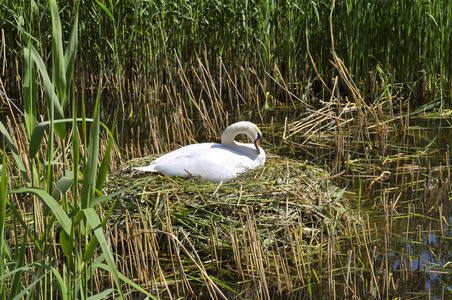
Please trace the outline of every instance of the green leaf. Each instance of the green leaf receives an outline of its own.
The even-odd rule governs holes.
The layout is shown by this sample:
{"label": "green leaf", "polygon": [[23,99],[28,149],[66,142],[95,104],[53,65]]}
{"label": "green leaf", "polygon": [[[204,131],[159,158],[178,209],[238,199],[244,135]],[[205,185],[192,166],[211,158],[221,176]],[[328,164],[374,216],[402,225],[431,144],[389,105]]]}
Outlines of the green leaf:
{"label": "green leaf", "polygon": [[[53,108],[54,113],[53,117],[55,120],[64,118],[64,114],[58,98],[55,92],[55,88],[49,76],[45,65],[43,60],[33,45],[30,45],[31,55],[37,66],[42,78],[44,82],[44,86],[46,102],[47,107],[50,113]],[[66,130],[64,124],[56,124],[55,129],[60,138],[64,138],[66,134]],[[50,115],[49,118],[52,118]]]}
{"label": "green leaf", "polygon": [[91,296],[86,299],[90,300],[98,300],[107,298],[108,295],[115,291],[116,290],[111,288],[106,290],[98,294]]}
{"label": "green leaf", "polygon": [[[107,176],[108,170],[108,165],[109,167],[111,149],[113,144],[114,138],[114,131],[116,123],[117,117],[117,113],[116,113],[111,132],[109,130],[109,139],[107,147],[103,157],[101,165],[98,172],[98,175],[96,183],[96,189],[100,191],[102,191]],[[117,109],[116,112],[118,111]]]}
{"label": "green leaf", "polygon": [[93,236],[90,241],[86,249],[84,254],[83,261],[88,262],[93,258],[94,254],[96,249],[99,244],[98,240],[96,236]]}
{"label": "green leaf", "polygon": [[234,288],[233,290],[229,285],[224,282],[225,281],[220,280],[214,276],[212,275],[209,276],[209,277],[214,283],[218,285],[224,289],[226,289],[232,292],[234,292]]}
{"label": "green leaf", "polygon": [[[155,297],[147,291],[133,281],[128,278],[121,273],[117,271],[118,275],[121,280],[129,285],[138,291],[144,294],[149,298],[157,300],[158,298]],[[91,266],[101,268],[109,272],[112,272],[112,268],[108,265],[103,264],[99,263],[93,263],[93,265]],[[115,270],[117,269],[113,267],[114,271]]]}
{"label": "green leaf", "polygon": [[58,6],[55,0],[50,0],[50,7],[52,26],[52,69],[53,81],[57,90],[58,94],[60,100],[61,108],[64,109],[67,99],[66,88],[66,74],[64,60],[63,42],[61,22],[59,15]]}
{"label": "green leaf", "polygon": [[64,231],[60,231],[60,242],[64,255],[70,259],[71,259],[73,248],[73,243],[69,235]]}
{"label": "green leaf", "polygon": [[110,11],[104,4],[97,0],[96,1],[99,5],[104,11],[111,19],[113,22],[114,20],[114,18]]}
{"label": "green leaf", "polygon": [[36,277],[34,281],[26,286],[23,290],[13,298],[10,297],[9,299],[14,300],[21,300],[29,291],[33,289],[35,285],[41,281],[41,279],[45,278],[46,274],[43,274],[42,276]]}
{"label": "green leaf", "polygon": [[120,190],[109,194],[95,199],[92,203],[93,208],[96,205],[114,197],[123,193],[126,191],[131,189],[141,184],[141,182],[137,182],[131,185],[126,188]]}
{"label": "green leaf", "polygon": [[56,200],[49,194],[45,191],[38,188],[30,187],[25,187],[23,188],[19,188],[11,191],[11,193],[30,193],[35,195],[43,201],[44,201],[54,214],[64,231],[70,236],[72,228],[72,223],[68,216]]}
{"label": "green leaf", "polygon": [[57,201],[59,201],[62,195],[64,195],[67,191],[72,185],[73,181],[73,175],[72,177],[66,176],[62,176],[59,180],[52,194],[52,197]]}
{"label": "green leaf", "polygon": [[115,267],[115,263],[111,252],[103,231],[99,217],[94,209],[95,208],[87,208],[83,210],[86,217],[87,222],[90,224],[93,229],[97,239],[101,247],[102,251],[105,256],[106,261],[109,267],[117,288],[121,296],[123,296],[122,288],[121,287],[121,283],[119,279],[119,273]]}
{"label": "green leaf", "polygon": [[[74,22],[72,26],[72,30],[69,39],[66,51],[64,55],[64,63],[66,71],[66,82],[69,83],[72,77],[76,56],[77,51],[78,29],[78,21],[79,11],[77,6]],[[67,104],[68,97],[67,96],[64,102],[60,101],[64,111]],[[67,84],[66,87],[65,94],[69,97],[70,89],[70,84]]]}
{"label": "green leaf", "polygon": [[[26,253],[28,240],[28,227],[25,227],[25,231],[22,238],[22,241],[20,250],[16,258],[16,262],[14,268],[14,269],[18,269],[20,270],[24,267],[23,263],[25,260]],[[19,271],[13,275],[12,276],[10,292],[10,297],[16,295],[17,294],[23,289],[21,284],[22,272],[23,271]]]}
{"label": "green leaf", "polygon": [[0,122],[0,131],[4,136],[9,147],[10,148],[17,166],[27,184],[27,185],[31,185],[31,183],[28,177],[27,172],[27,171],[20,155],[12,140],[12,139],[7,130],[4,126],[2,122]]}
{"label": "green leaf", "polygon": [[[37,113],[36,109],[37,105],[37,85],[36,72],[29,48],[24,48],[24,104],[25,126],[29,141],[31,137],[31,133],[36,125],[37,121]],[[29,40],[29,45],[31,44],[31,40]]]}
{"label": "green leaf", "polygon": [[69,298],[68,295],[69,295],[67,286],[58,270],[53,267],[50,266],[51,270],[53,274],[54,278],[56,278],[58,284],[60,295],[61,296],[63,300],[65,300]]}
{"label": "green leaf", "polygon": [[[44,133],[44,132],[49,125],[50,125],[50,121],[45,121],[36,125],[31,136],[30,144],[29,149],[29,157],[33,159],[36,155],[41,145]],[[56,120],[53,122],[57,124],[59,123],[73,122],[73,119],[61,119],[60,120]],[[86,121],[91,122],[94,120],[92,119],[86,119]],[[82,120],[84,119],[80,118],[76,120],[79,121],[84,121]]]}
{"label": "green leaf", "polygon": [[101,86],[101,81],[99,81],[98,91],[97,94],[93,120],[90,130],[89,142],[88,151],[88,159],[84,167],[84,180],[81,193],[81,207],[82,209],[91,207],[93,201],[95,197],[95,187],[97,166],[98,162],[99,148],[99,128],[100,130],[99,111],[100,94]]}
{"label": "green leaf", "polygon": [[[72,205],[75,206],[77,205],[76,202],[78,198],[78,171],[80,156],[80,151],[78,141],[78,134],[74,134],[79,132],[77,124],[77,112],[76,101],[72,101],[72,114],[73,112],[72,125],[73,132],[72,137],[72,146],[71,150],[72,160],[72,167],[74,174],[73,187],[74,185],[73,192],[73,201]],[[73,89],[73,99],[75,99],[75,92]],[[82,123],[86,121],[82,121]]]}

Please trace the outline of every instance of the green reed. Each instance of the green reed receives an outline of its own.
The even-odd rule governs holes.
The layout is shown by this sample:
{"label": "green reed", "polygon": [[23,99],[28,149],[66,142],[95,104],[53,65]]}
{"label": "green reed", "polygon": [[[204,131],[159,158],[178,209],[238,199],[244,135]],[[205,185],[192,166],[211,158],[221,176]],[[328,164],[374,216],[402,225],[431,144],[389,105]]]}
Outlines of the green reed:
{"label": "green reed", "polygon": [[[367,103],[380,103],[391,106],[395,95],[402,100],[401,105],[406,105],[408,99],[412,108],[422,111],[434,108],[446,108],[450,101],[450,69],[451,63],[450,34],[451,5],[438,1],[411,4],[400,1],[337,1],[330,19],[334,1],[255,1],[180,1],[176,3],[165,1],[89,1],[80,6],[79,16],[81,23],[77,49],[79,53],[74,69],[74,86],[86,96],[88,109],[93,109],[99,77],[104,76],[102,120],[111,125],[117,108],[119,113],[117,133],[118,143],[124,149],[134,143],[146,144],[150,153],[158,153],[195,140],[216,138],[231,120],[246,119],[259,123],[297,121],[308,105],[318,106],[318,99],[329,99],[335,82],[337,96],[353,98],[349,83],[335,78],[343,72],[338,69],[336,57],[343,61],[345,67]],[[7,1],[0,5],[0,14],[7,15],[4,31],[18,34],[6,34],[5,43],[10,65],[17,68],[5,68],[4,77],[18,79],[6,81],[5,87],[10,97],[22,99],[19,87],[22,81],[21,67],[25,62],[19,46],[27,44],[31,35],[41,57],[47,57],[51,47],[51,22],[46,2],[35,2],[35,6],[25,2]],[[64,1],[60,3],[62,18],[62,37],[68,38],[77,2]],[[44,101],[38,101],[38,112],[45,111]]]}
{"label": "green reed", "polygon": [[[159,88],[153,82],[169,84],[177,69],[176,53],[184,67],[195,66],[197,57],[206,50],[209,66],[216,66],[219,56],[228,69],[243,67],[244,74],[249,77],[249,68],[258,69],[259,78],[266,78],[264,71],[274,75],[274,65],[278,67],[284,80],[291,84],[291,90],[296,90],[300,81],[313,80],[315,75],[307,53],[307,39],[310,44],[310,50],[321,76],[335,77],[330,61],[331,43],[329,28],[329,16],[333,1],[228,1],[219,3],[211,1],[180,1],[176,3],[165,1],[129,1],[115,2],[109,1],[89,1],[81,6],[80,17],[83,22],[83,28],[80,32],[79,49],[82,55],[77,69],[88,81],[90,75],[98,76],[98,69],[103,68],[115,78],[112,88],[116,99],[132,103],[124,106],[140,105],[140,95],[150,97],[153,88]],[[348,1],[337,1],[333,16],[333,28],[335,39],[335,49],[339,57],[343,58],[357,82],[363,81],[369,88],[369,71],[375,72],[377,67],[392,75],[394,81],[404,83],[411,89],[420,78],[419,88],[414,90],[413,96],[423,98],[436,95],[443,100],[450,98],[451,33],[449,29],[452,12],[448,1],[411,2],[401,1]],[[49,40],[51,20],[45,13],[47,6],[45,2],[37,2],[32,6],[24,2],[7,1],[0,12],[6,18],[7,13],[13,15],[5,24],[5,31],[19,33],[19,41],[11,33],[6,40],[11,57],[20,65],[23,61],[17,48],[26,40],[25,29],[40,43],[41,50],[47,53],[51,46]],[[75,14],[75,1],[63,1],[60,5],[67,21]],[[132,87],[122,77],[139,83],[136,95],[130,100],[121,90]],[[238,85],[246,91],[250,91],[244,78],[240,75]],[[164,93],[159,89],[156,100],[164,102]],[[68,35],[69,24],[63,24],[63,34]],[[215,77],[219,76],[219,68],[211,71]],[[272,93],[272,86],[264,86]]]}
{"label": "green reed", "polygon": [[[76,10],[68,40],[64,41],[60,14],[56,1],[50,0],[49,4],[51,24],[51,76],[47,70],[47,64],[33,44],[33,39],[29,36],[27,46],[23,50],[25,64],[24,77],[24,130],[16,122],[16,128],[0,123],[0,129],[13,158],[6,160],[7,152],[3,149],[3,156],[0,199],[0,238],[2,243],[0,273],[2,279],[0,295],[3,299],[19,299],[27,295],[36,298],[85,299],[94,295],[99,298],[113,295],[124,297],[122,285],[126,282],[142,292],[147,293],[116,270],[113,256],[103,230],[113,207],[104,216],[99,216],[97,209],[98,205],[113,196],[103,196],[102,191],[105,181],[113,138],[107,128],[109,142],[103,158],[99,158],[100,146],[100,94],[102,82],[98,85],[92,120],[85,117],[83,99],[76,97],[73,88],[74,72],[77,50],[79,19]],[[46,109],[44,121],[38,121],[37,99],[38,90],[37,71],[42,79]],[[20,174],[15,184],[23,187],[8,190],[9,176],[13,176],[17,169]],[[95,288],[94,281],[101,282],[112,279],[115,288]],[[72,116],[66,119],[70,98],[72,102]],[[16,143],[23,131],[23,144]],[[82,108],[82,118],[77,118],[77,111]],[[72,124],[72,129],[68,131],[67,124]]]}

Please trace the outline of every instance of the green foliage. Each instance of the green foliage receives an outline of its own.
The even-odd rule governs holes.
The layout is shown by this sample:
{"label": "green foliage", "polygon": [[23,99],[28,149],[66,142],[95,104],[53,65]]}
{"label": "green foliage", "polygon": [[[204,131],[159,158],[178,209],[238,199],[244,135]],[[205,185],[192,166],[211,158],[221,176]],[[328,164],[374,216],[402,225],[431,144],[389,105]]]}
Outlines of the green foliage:
{"label": "green foliage", "polygon": [[[90,0],[84,1],[79,10],[84,25],[78,47],[82,53],[77,69],[83,74],[97,75],[99,69],[107,69],[120,82],[123,76],[128,79],[137,76],[135,80],[146,81],[155,79],[163,85],[169,80],[167,72],[177,69],[177,58],[184,65],[195,66],[200,54],[206,52],[209,66],[215,66],[219,55],[228,69],[244,68],[247,74],[249,66],[256,69],[260,78],[265,78],[265,72],[271,72],[276,64],[285,81],[293,84],[293,93],[299,80],[314,80],[316,76],[307,52],[307,38],[311,53],[320,75],[334,79],[338,72],[332,72],[329,16],[333,1],[306,0],[288,1],[250,0],[246,1],[140,1],[132,0],[122,1]],[[356,80],[369,90],[372,84],[369,74],[379,67],[399,83],[407,83],[410,88],[421,78],[426,81],[421,89],[413,89],[413,96],[424,97],[439,95],[450,98],[452,52],[451,48],[452,34],[450,28],[452,17],[452,1],[368,1],[349,0],[337,1],[332,20],[332,27],[335,40],[335,50]],[[14,17],[7,22],[6,32],[17,32],[20,39],[7,40],[7,48],[14,52],[17,46],[30,38],[25,28],[41,43],[39,49],[58,51],[59,58],[52,56],[52,69],[56,88],[63,110],[67,103],[66,96],[75,57],[70,56],[77,33],[77,28],[69,29],[70,24],[51,18],[45,13],[47,8],[42,2],[7,1],[1,5],[0,15]],[[65,15],[65,21],[78,18],[78,2],[60,1],[61,13]],[[62,38],[66,35],[71,35],[64,54]],[[123,102],[123,84],[118,84],[119,96]],[[58,12],[55,6],[51,7],[51,17]],[[51,44],[45,37],[53,36]],[[9,34],[9,39],[16,34]]]}
{"label": "green foliage", "polygon": [[[96,210],[97,205],[111,197],[107,195],[99,198],[107,174],[113,135],[109,132],[109,146],[102,162],[102,167],[98,169],[100,132],[100,100],[101,82],[99,82],[93,119],[86,118],[83,110],[83,118],[77,118],[76,97],[72,98],[73,117],[64,118],[71,91],[78,40],[78,14],[76,10],[69,40],[64,53],[63,31],[57,4],[55,0],[49,0],[52,25],[52,77],[48,72],[45,61],[39,54],[30,37],[24,52],[25,65],[24,90],[26,136],[29,140],[28,155],[21,155],[6,127],[0,121],[0,131],[8,144],[14,160],[15,166],[20,172],[26,186],[9,191],[10,199],[7,194],[6,155],[4,149],[0,187],[0,278],[0,299],[20,298],[28,294],[32,298],[52,295],[64,299],[100,299],[113,293],[123,297],[122,286],[124,279],[116,269],[114,259],[104,233],[104,228],[109,215],[101,222]],[[99,268],[108,270],[114,281],[116,288],[103,291],[96,295],[92,278]],[[17,212],[15,201],[8,202],[15,194],[26,200],[30,195],[33,200],[33,222],[29,223],[25,216]],[[36,70],[42,79],[47,111],[46,120],[38,123],[36,106],[37,102],[38,84]],[[16,243],[16,250],[13,254],[8,250],[12,243],[5,236],[5,220],[12,218],[18,219],[20,226],[13,227],[15,237],[22,237],[20,246]],[[25,260],[26,250],[31,242],[34,248],[32,263]],[[87,125],[90,121],[88,143],[79,144],[77,136],[87,136]],[[66,123],[72,124],[72,140],[66,140]],[[21,276],[25,272],[34,276],[33,281],[22,281]],[[67,149],[72,157],[73,165],[65,163]],[[80,152],[84,153],[83,168],[79,169]],[[61,261],[61,252],[67,260]],[[59,236],[58,243],[53,239]],[[147,293],[133,284],[135,288]],[[38,230],[38,223],[42,230]],[[43,205],[44,211],[39,208]]]}

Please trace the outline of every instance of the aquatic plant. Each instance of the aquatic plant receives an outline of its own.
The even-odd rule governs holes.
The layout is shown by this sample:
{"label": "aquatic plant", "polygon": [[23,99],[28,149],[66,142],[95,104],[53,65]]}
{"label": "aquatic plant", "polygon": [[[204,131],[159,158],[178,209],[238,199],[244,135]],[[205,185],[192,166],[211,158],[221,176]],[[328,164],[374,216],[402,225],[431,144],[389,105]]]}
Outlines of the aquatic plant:
{"label": "aquatic plant", "polygon": [[[60,17],[56,1],[50,0],[50,9],[52,24],[52,77],[48,72],[44,61],[34,46],[31,36],[23,51],[25,59],[24,96],[24,134],[19,149],[11,135],[21,131],[0,123],[0,130],[8,145],[13,159],[7,159],[3,148],[3,163],[0,201],[0,236],[2,244],[0,273],[2,277],[1,292],[2,298],[20,298],[25,296],[42,298],[57,297],[72,299],[118,295],[124,297],[122,285],[125,281],[140,290],[142,289],[120,274],[116,268],[114,258],[104,230],[105,225],[111,212],[99,217],[96,207],[111,196],[101,196],[109,162],[112,142],[112,133],[108,131],[109,143],[99,168],[100,114],[101,81],[99,85],[92,119],[77,117],[77,105],[83,106],[83,98],[80,102],[71,94],[76,56],[79,21],[77,12],[74,17],[71,35],[64,51]],[[42,80],[47,110],[44,121],[39,120],[36,105],[38,90],[37,70]],[[12,177],[16,170],[20,173],[18,178],[25,186],[8,190],[7,169]],[[111,277],[116,287],[100,290],[95,288],[95,282],[107,275]],[[70,97],[72,101],[72,118],[65,118],[66,113]],[[69,131],[65,125],[73,125]],[[78,140],[82,136],[83,145]]]}

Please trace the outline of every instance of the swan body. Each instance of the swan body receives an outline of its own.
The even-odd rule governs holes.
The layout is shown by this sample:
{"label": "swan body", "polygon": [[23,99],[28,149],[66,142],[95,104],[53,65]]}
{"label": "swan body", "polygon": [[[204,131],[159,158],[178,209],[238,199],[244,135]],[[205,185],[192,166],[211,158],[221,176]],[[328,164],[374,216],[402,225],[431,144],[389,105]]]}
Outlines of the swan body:
{"label": "swan body", "polygon": [[[135,169],[147,172],[159,172],[165,175],[183,177],[197,177],[217,182],[225,181],[229,180],[246,171],[264,165],[266,156],[264,151],[260,146],[260,142],[263,138],[260,130],[254,123],[243,121],[230,125],[223,133],[221,139],[221,144],[211,143],[206,143],[194,144],[186,146],[166,154],[151,162],[150,166],[142,167],[135,167]],[[239,143],[234,140],[235,136],[242,133],[246,134],[254,143]]]}

